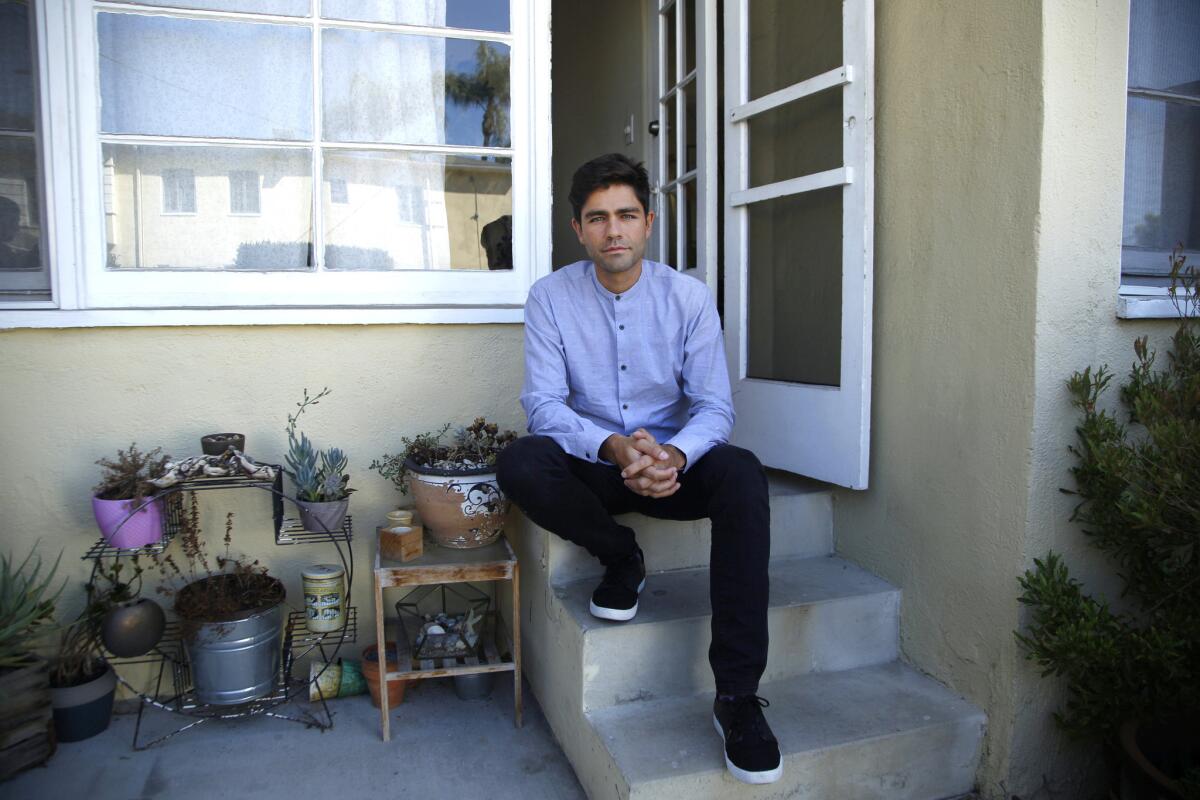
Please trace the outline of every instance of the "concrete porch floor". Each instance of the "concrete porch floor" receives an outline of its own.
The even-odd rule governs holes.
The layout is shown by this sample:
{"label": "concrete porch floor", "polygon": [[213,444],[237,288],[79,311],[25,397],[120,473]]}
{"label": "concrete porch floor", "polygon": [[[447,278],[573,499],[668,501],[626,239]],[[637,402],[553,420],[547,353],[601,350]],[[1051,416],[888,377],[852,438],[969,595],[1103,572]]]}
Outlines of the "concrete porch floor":
{"label": "concrete porch floor", "polygon": [[[392,715],[392,741],[380,739],[378,711],[366,695],[332,701],[334,729],[323,733],[292,722],[267,718],[208,722],[139,753],[131,748],[135,714],[116,715],[108,731],[85,742],[62,744],[46,766],[27,771],[0,785],[1,796],[14,798],[87,797],[93,800],[182,800],[220,796],[235,798],[413,798],[424,800],[459,797],[573,800],[586,797],[527,685],[523,728],[513,728],[512,681],[499,678],[490,699],[467,702],[457,698],[450,680],[422,680]],[[149,709],[143,723],[143,733],[159,736],[182,724],[187,719]]]}

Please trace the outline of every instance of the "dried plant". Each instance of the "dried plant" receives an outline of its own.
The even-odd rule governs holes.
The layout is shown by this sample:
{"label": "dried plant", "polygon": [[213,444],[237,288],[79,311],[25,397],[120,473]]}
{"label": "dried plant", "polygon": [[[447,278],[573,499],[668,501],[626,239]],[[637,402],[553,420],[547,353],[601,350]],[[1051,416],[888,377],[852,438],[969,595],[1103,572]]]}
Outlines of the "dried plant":
{"label": "dried plant", "polygon": [[170,457],[162,454],[161,448],[155,448],[147,453],[140,452],[134,442],[127,450],[118,450],[116,461],[104,458],[94,462],[104,470],[101,481],[94,487],[93,492],[96,497],[103,500],[133,500],[135,505],[140,505],[147,497],[155,495],[158,489],[150,482],[163,476]]}
{"label": "dried plant", "polygon": [[231,511],[226,516],[222,551],[215,555],[210,554],[201,528],[198,502],[193,491],[188,497],[186,511],[182,517],[179,538],[182,560],[168,553],[150,555],[164,580],[156,590],[161,594],[174,598],[174,612],[185,622],[196,623],[225,621],[247,612],[276,605],[284,599],[284,588],[281,582],[269,575],[267,566],[232,551],[234,515]]}

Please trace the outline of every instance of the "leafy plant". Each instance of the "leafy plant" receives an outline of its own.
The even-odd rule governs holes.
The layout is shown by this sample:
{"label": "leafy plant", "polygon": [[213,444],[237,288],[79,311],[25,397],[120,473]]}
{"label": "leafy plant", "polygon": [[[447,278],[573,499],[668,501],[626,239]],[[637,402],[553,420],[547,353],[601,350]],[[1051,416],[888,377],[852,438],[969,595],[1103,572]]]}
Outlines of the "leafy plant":
{"label": "leafy plant", "polygon": [[1072,402],[1082,413],[1077,444],[1069,449],[1077,461],[1071,470],[1080,502],[1071,513],[1091,542],[1114,561],[1133,609],[1123,613],[1086,594],[1057,554],[1051,553],[1020,578],[1020,601],[1033,612],[1026,633],[1016,634],[1028,658],[1043,668],[1043,674],[1065,677],[1068,693],[1066,705],[1054,718],[1070,734],[1112,741],[1121,722],[1131,718],[1151,719],[1194,718],[1200,711],[1200,332],[1197,328],[1197,274],[1178,250],[1172,256],[1172,295],[1181,319],[1163,368],[1156,368],[1157,356],[1143,336],[1134,342],[1135,362],[1118,395],[1129,416],[1126,424],[1098,405],[1112,378],[1107,367],[1075,373],[1067,382]]}
{"label": "leafy plant", "polygon": [[94,487],[93,492],[96,497],[103,500],[133,500],[135,505],[141,505],[145,498],[156,494],[158,489],[151,481],[163,476],[170,457],[162,454],[160,447],[145,453],[139,451],[135,443],[131,443],[129,450],[118,450],[116,461],[104,458],[94,462],[103,468],[102,480]]}
{"label": "leafy plant", "polygon": [[419,466],[449,470],[494,467],[499,453],[518,436],[511,430],[500,433],[497,425],[480,416],[469,426],[457,430],[451,444],[443,444],[442,439],[452,426],[448,422],[439,431],[423,433],[411,438],[402,437],[402,451],[397,454],[386,454],[380,459],[373,460],[369,466],[391,481],[402,494],[408,493],[408,463]]}
{"label": "leafy plant", "polygon": [[297,421],[308,407],[319,404],[320,399],[330,394],[331,390],[326,386],[316,396],[310,397],[305,387],[302,402],[297,403],[298,411],[288,415],[287,433],[289,446],[285,459],[287,466],[285,470],[296,486],[297,498],[311,503],[345,500],[354,489],[348,488],[348,458],[341,449],[333,447],[320,452],[302,431],[297,439]]}
{"label": "leafy plant", "polygon": [[15,567],[11,555],[0,556],[0,669],[20,668],[28,663],[36,641],[54,625],[53,619],[57,601],[63,590],[65,583],[56,590],[51,588],[61,557],[61,552],[53,564],[47,569],[36,549],[32,547],[30,553]]}

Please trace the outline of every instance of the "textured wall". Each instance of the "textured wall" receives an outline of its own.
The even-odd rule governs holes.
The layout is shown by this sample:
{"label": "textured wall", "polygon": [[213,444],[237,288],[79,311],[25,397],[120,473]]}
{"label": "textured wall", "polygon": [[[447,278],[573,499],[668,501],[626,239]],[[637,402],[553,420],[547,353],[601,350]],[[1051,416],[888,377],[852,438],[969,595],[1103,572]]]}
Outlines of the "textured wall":
{"label": "textured wall", "polygon": [[1039,2],[944,3],[938,0],[891,0],[877,3],[876,230],[874,351],[871,471],[868,491],[840,493],[835,502],[837,549],[902,588],[902,647],[906,658],[982,707],[990,717],[980,779],[993,786],[1006,770],[1013,713],[1015,582],[1025,528],[1034,398],[1035,290],[1042,112]]}
{"label": "textured wall", "polygon": [[[198,453],[201,434],[233,430],[247,434],[247,451],[257,459],[280,464],[286,449],[285,420],[306,387],[315,392],[327,384],[334,392],[302,417],[301,427],[320,447],[341,446],[350,457],[357,574],[352,599],[360,607],[359,648],[365,645],[374,619],[368,568],[374,552],[374,528],[400,499],[389,483],[367,468],[372,458],[398,449],[401,437],[440,427],[446,421],[464,425],[479,414],[523,433],[524,418],[517,401],[522,374],[522,328],[516,325],[424,326],[354,326],[161,328],[16,331],[0,333],[0,420],[0,508],[4,512],[3,548],[20,554],[37,540],[43,554],[64,553],[62,573],[75,582],[64,597],[64,611],[80,608],[87,565],[78,558],[98,536],[90,507],[90,491],[100,472],[94,461],[136,441],[141,448],[160,446],[175,457]],[[225,509],[235,510],[234,546],[263,559],[287,584],[290,604],[301,609],[299,568],[335,559],[331,545],[273,546],[268,495],[252,490],[201,494],[206,528],[214,545],[219,542]]]}

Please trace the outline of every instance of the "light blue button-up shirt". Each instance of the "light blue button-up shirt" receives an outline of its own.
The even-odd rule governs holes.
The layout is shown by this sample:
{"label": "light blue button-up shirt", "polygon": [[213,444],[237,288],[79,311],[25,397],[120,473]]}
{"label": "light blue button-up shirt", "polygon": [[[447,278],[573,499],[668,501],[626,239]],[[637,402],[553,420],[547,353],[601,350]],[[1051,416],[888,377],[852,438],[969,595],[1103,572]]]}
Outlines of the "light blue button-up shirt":
{"label": "light blue button-up shirt", "polygon": [[705,284],[661,264],[644,259],[639,280],[623,294],[612,294],[598,281],[592,261],[579,261],[537,281],[531,288],[525,309],[525,378],[521,401],[527,415],[529,433],[549,436],[573,457],[596,462],[601,445],[613,433],[629,435],[642,426],[661,444],[675,445],[686,457],[685,472],[716,444],[727,442],[735,422],[720,324],[714,301]]}

